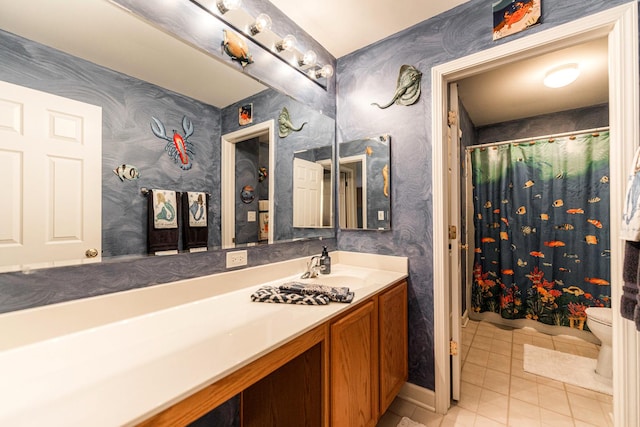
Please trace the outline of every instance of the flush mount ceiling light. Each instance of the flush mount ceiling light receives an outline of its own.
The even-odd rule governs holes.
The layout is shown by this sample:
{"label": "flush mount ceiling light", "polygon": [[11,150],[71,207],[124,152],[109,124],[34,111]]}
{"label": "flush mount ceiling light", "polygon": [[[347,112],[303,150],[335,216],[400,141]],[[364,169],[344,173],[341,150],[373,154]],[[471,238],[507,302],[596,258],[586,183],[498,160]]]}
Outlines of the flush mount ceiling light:
{"label": "flush mount ceiling light", "polygon": [[560,88],[568,85],[576,80],[580,73],[579,67],[575,62],[570,64],[565,64],[552,69],[547,72],[543,81],[545,86],[552,88]]}

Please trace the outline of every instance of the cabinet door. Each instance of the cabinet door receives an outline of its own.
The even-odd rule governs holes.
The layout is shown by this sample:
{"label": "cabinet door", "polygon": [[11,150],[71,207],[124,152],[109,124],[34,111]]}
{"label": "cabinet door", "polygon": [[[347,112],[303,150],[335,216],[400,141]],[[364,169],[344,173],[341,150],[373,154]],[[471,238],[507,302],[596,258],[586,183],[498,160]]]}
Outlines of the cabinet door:
{"label": "cabinet door", "polygon": [[379,325],[380,359],[379,363],[380,371],[379,375],[380,385],[380,412],[384,413],[400,390],[407,379],[408,373],[408,349],[407,312],[407,282],[402,283],[385,292],[379,296]]}
{"label": "cabinet door", "polygon": [[377,320],[377,311],[374,301],[370,301],[331,325],[330,373],[331,389],[330,405],[332,427],[363,427],[376,425],[378,413],[377,402],[377,361],[378,347],[376,330]]}

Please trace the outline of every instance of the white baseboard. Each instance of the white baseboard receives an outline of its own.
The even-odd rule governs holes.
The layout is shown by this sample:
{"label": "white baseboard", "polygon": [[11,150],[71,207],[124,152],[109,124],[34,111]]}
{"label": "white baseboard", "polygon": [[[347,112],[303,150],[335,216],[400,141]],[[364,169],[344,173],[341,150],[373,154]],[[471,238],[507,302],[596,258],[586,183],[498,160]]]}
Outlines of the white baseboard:
{"label": "white baseboard", "polygon": [[469,321],[469,311],[470,310],[466,309],[462,316],[461,321],[461,327],[466,327]]}
{"label": "white baseboard", "polygon": [[398,397],[419,407],[435,412],[435,392],[420,386],[407,382],[403,386],[398,395]]}

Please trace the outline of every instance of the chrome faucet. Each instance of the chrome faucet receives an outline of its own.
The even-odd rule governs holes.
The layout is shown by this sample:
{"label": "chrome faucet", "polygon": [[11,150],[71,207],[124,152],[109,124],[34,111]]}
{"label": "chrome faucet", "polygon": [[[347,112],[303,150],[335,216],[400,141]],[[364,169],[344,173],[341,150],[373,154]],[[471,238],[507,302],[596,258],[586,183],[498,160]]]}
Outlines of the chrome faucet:
{"label": "chrome faucet", "polygon": [[320,265],[320,256],[313,256],[307,263],[307,269],[305,273],[301,276],[301,279],[314,278],[318,277],[321,268]]}

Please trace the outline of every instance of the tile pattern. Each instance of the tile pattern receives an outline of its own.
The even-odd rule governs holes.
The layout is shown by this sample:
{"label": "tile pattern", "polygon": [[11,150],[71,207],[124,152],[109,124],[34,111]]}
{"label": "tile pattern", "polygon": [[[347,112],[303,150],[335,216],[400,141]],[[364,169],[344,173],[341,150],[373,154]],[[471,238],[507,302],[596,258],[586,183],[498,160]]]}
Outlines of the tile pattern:
{"label": "tile pattern", "polygon": [[380,421],[378,427],[395,427],[404,415],[429,427],[478,427],[482,426],[511,427],[590,427],[614,427],[610,415],[613,411],[612,396],[599,393],[525,372],[523,368],[524,348],[525,343],[591,358],[597,358],[599,347],[575,337],[546,335],[529,328],[512,329],[485,322],[469,321],[462,334],[462,368],[461,399],[443,416],[418,407],[401,399],[396,399]]}

